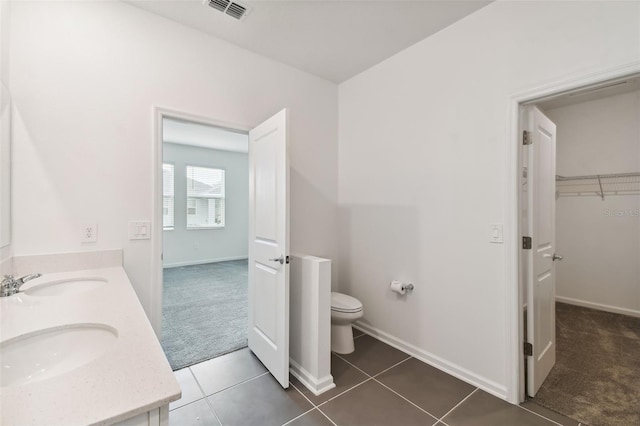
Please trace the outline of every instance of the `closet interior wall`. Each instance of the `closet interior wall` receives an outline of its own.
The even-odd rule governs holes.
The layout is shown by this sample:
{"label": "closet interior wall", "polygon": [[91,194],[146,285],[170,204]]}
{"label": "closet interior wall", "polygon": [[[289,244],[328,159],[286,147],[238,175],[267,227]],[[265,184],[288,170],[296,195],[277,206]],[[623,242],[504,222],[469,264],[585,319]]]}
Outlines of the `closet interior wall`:
{"label": "closet interior wall", "polygon": [[[556,293],[558,301],[637,316],[640,316],[640,196],[638,191],[615,192],[616,188],[636,188],[638,178],[634,176],[607,178],[601,176],[613,174],[637,174],[640,170],[640,91],[636,91],[546,110],[545,114],[557,125],[557,174],[566,177],[584,176],[592,179],[564,180],[558,177],[557,186],[558,190],[556,219],[557,239],[557,252],[565,257],[557,266]],[[579,194],[574,190],[581,185],[589,190]],[[603,192],[598,191],[602,184]]]}

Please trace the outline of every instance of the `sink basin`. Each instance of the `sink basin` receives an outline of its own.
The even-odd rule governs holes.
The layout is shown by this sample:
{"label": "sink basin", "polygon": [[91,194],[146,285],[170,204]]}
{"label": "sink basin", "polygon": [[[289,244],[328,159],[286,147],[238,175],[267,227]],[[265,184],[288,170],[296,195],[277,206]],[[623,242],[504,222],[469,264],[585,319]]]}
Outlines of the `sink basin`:
{"label": "sink basin", "polygon": [[18,386],[53,378],[81,367],[100,357],[114,346],[118,338],[118,333],[114,328],[101,324],[76,324],[68,326],[58,327],[41,330],[1,342],[0,347],[0,358],[1,362],[0,387]]}
{"label": "sink basin", "polygon": [[58,296],[63,295],[67,296],[82,293],[99,287],[107,283],[107,279],[90,277],[88,278],[77,278],[40,284],[32,286],[22,292],[30,296]]}

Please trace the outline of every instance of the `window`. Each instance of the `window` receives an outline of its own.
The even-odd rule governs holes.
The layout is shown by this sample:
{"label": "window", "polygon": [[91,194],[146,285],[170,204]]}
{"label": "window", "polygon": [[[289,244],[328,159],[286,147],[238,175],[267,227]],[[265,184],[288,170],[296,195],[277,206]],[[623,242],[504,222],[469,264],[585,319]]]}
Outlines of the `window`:
{"label": "window", "polygon": [[224,227],[225,223],[225,171],[220,169],[190,166],[186,166],[187,182],[187,229]]}
{"label": "window", "polygon": [[163,164],[163,229],[170,230],[174,227],[174,164]]}
{"label": "window", "polygon": [[187,215],[197,215],[197,200],[194,198],[189,198],[187,201]]}

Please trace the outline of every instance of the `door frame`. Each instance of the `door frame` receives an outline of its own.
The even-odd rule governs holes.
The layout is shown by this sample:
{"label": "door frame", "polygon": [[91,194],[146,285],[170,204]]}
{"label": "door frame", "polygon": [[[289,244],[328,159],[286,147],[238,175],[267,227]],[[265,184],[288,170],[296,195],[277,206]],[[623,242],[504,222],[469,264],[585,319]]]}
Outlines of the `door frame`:
{"label": "door frame", "polygon": [[568,93],[578,92],[617,80],[633,77],[640,75],[640,60],[611,68],[602,68],[596,71],[575,73],[541,85],[532,86],[528,89],[510,96],[508,100],[508,108],[505,180],[505,254],[506,310],[505,369],[508,401],[517,405],[525,400],[524,362],[523,343],[524,345],[522,309],[524,301],[524,284],[521,274],[521,267],[523,260],[521,245],[522,238],[520,213],[522,206],[521,192],[522,182],[522,134],[523,124],[521,111],[524,106],[552,99]]}
{"label": "door frame", "polygon": [[163,159],[163,118],[170,118],[200,124],[208,125],[239,133],[248,134],[252,126],[223,121],[191,113],[157,106],[153,106],[153,116],[152,123],[153,127],[152,148],[152,178],[153,192],[151,209],[152,213],[151,224],[151,266],[150,301],[150,321],[158,339],[161,339],[163,280],[163,262],[162,258],[163,248],[163,226],[162,203],[163,193],[162,189],[163,181],[162,169]]}

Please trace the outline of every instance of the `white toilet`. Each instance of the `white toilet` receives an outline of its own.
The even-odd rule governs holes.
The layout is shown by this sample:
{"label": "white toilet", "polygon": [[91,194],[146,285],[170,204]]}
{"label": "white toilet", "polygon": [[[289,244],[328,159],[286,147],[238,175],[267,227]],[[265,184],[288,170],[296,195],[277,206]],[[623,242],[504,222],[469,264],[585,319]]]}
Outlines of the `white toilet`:
{"label": "white toilet", "polygon": [[356,298],[341,293],[333,292],[331,294],[331,350],[339,354],[347,354],[354,351],[354,343],[352,327],[352,323],[363,316],[363,304]]}

